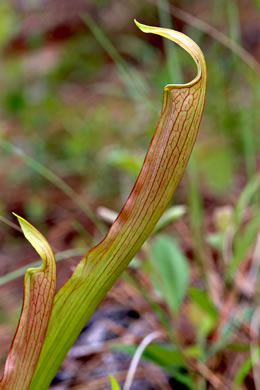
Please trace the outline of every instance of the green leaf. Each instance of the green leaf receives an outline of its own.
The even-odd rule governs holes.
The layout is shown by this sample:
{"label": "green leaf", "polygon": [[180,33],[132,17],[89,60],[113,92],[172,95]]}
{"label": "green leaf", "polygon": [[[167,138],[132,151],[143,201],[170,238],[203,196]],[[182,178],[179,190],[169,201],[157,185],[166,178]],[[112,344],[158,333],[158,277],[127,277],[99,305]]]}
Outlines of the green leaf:
{"label": "green leaf", "polygon": [[[142,357],[151,361],[164,368],[169,368],[174,366],[178,366],[185,367],[185,360],[181,352],[175,348],[169,345],[157,344],[154,343],[147,346],[143,353]],[[116,344],[111,348],[118,350],[129,353],[129,354],[134,355],[138,346],[139,345],[126,345]]]}
{"label": "green leaf", "polygon": [[259,189],[260,185],[260,175],[256,175],[249,181],[241,193],[235,208],[234,213],[234,223],[237,228],[242,222],[242,218],[243,220],[244,213],[247,207],[256,193]]}
{"label": "green leaf", "polygon": [[[172,376],[177,379],[180,383],[184,383],[188,388],[195,390],[196,388],[191,377],[190,377],[188,373],[182,373],[181,369],[185,368],[185,360],[182,353],[174,347],[168,345],[158,344],[149,344],[143,353],[142,358],[150,361],[158,365],[164,369]],[[111,348],[133,355],[138,347],[137,345],[126,345],[116,344]]]}
{"label": "green leaf", "polygon": [[108,163],[120,169],[130,175],[136,177],[136,176],[139,172],[142,165],[142,159],[138,156],[132,155],[134,154],[126,151],[127,150],[117,149],[119,150],[115,150],[111,151],[108,157]]}
{"label": "green leaf", "polygon": [[189,306],[189,315],[191,320],[194,324],[197,329],[197,334],[202,338],[200,339],[205,339],[209,333],[214,327],[218,318],[218,312],[209,298],[204,291],[198,289],[193,287],[188,290],[188,293],[192,301]]}
{"label": "green leaf", "polygon": [[116,379],[115,379],[113,375],[109,375],[110,382],[111,388],[111,390],[120,390],[120,387]]}
{"label": "green leaf", "polygon": [[56,267],[54,255],[47,241],[34,227],[21,217],[17,216],[22,229],[25,236],[41,257],[43,263],[40,268],[31,268],[26,271],[24,282],[24,296],[22,309],[17,329],[5,364],[4,373],[0,383],[0,390],[27,390],[35,370],[40,354],[47,328],[53,303],[56,285]]}
{"label": "green leaf", "polygon": [[160,235],[155,241],[152,247],[151,263],[152,265],[152,276],[156,286],[172,310],[175,315],[178,310],[180,305],[185,294],[188,282],[188,268],[187,261],[176,241],[165,235]]}
{"label": "green leaf", "polygon": [[239,266],[241,262],[245,257],[248,251],[255,242],[257,234],[259,230],[260,218],[260,213],[257,213],[253,219],[247,224],[242,232],[240,231],[237,233],[233,243],[234,249],[232,259],[228,265],[227,272],[227,277],[230,278],[234,273]]}
{"label": "green leaf", "polygon": [[193,301],[197,303],[201,309],[211,317],[214,322],[217,320],[218,316],[218,312],[217,310],[209,298],[204,291],[197,289],[199,288],[191,287],[188,292]]}
{"label": "green leaf", "polygon": [[243,383],[246,377],[252,369],[253,363],[251,356],[250,356],[246,358],[239,367],[234,378],[233,383],[236,386],[241,386]]}
{"label": "green leaf", "polygon": [[198,46],[184,34],[172,30],[142,25],[136,22],[139,28],[144,32],[157,34],[165,37],[175,42],[185,49],[193,58],[198,68],[198,73],[194,80],[186,84],[181,85],[169,84],[164,89],[162,109],[158,124],[137,180],[124,206],[104,239],[95,247],[89,251],[76,268],[72,275],[56,294],[47,333],[38,365],[29,390],[46,389],[51,381],[69,349],[97,306],[137,252],[150,234],[167,206],[182,176],[190,156],[197,134],[202,115],[205,100],[206,84],[206,66],[203,54]]}
{"label": "green leaf", "polygon": [[160,231],[171,223],[174,222],[182,217],[186,212],[186,207],[182,205],[178,205],[171,207],[165,211],[156,225],[153,231],[153,233],[156,233]]}

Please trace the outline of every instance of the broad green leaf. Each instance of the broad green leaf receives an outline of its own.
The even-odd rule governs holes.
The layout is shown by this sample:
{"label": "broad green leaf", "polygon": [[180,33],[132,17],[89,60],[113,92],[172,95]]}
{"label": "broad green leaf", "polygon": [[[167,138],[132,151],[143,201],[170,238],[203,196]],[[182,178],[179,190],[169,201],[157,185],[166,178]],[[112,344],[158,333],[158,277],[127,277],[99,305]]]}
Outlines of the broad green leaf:
{"label": "broad green leaf", "polygon": [[192,301],[188,307],[188,315],[193,323],[197,328],[199,336],[204,339],[214,327],[218,318],[218,313],[216,309],[211,301],[204,291],[198,289],[194,287],[189,289],[188,293]]}
{"label": "broad green leaf", "polygon": [[152,247],[151,259],[152,271],[152,278],[154,281],[155,286],[160,292],[163,297],[174,314],[178,311],[180,305],[185,294],[188,282],[188,267],[186,259],[176,241],[165,235],[160,235],[155,241]]}
{"label": "broad green leaf", "polygon": [[205,292],[197,288],[193,287],[191,287],[188,292],[193,301],[197,303],[201,309],[211,317],[214,322],[218,319],[218,314],[217,310],[208,296]]}
{"label": "broad green leaf", "polygon": [[111,388],[111,390],[120,390],[120,387],[117,381],[114,377],[115,376],[109,375],[110,382]]}
{"label": "broad green leaf", "polygon": [[17,216],[22,229],[25,236],[41,257],[43,263],[40,268],[31,268],[26,271],[24,282],[24,296],[22,309],[17,329],[6,361],[3,376],[0,382],[0,390],[27,390],[29,386],[39,358],[43,342],[46,332],[53,302],[56,285],[56,266],[53,253],[47,241],[34,227],[21,217]]}
{"label": "broad green leaf", "polygon": [[39,362],[29,390],[35,389],[39,390],[47,388],[70,347],[101,300],[140,248],[152,231],[168,204],[182,176],[192,150],[197,134],[204,106],[206,87],[206,66],[203,54],[197,44],[184,34],[168,29],[146,26],[135,22],[142,31],[163,36],[175,42],[184,48],[193,58],[197,65],[198,73],[194,80],[184,85],[169,84],[164,89],[162,109],[159,121],[137,180],[124,206],[104,239],[95,247],[89,251],[76,268],[72,275],[55,296],[53,309]]}
{"label": "broad green leaf", "polygon": [[[143,353],[143,358],[147,359],[155,363],[161,367],[171,369],[169,368],[175,366],[180,366],[185,367],[185,360],[182,354],[179,349],[166,344],[158,344],[154,343],[147,346]],[[126,352],[132,355],[136,352],[138,345],[128,345],[114,344],[112,349],[121,351]]]}

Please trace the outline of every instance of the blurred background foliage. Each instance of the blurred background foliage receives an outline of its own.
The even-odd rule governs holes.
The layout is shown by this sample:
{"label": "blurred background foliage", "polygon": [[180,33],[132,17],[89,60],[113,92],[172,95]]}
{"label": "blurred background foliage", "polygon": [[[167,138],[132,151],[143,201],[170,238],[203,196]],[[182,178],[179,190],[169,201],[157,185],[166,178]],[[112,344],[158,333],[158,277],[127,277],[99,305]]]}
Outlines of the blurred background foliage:
{"label": "blurred background foliage", "polygon": [[[59,263],[58,284],[62,283],[72,270],[81,253],[100,239],[111,222],[110,214],[104,207],[118,212],[126,199],[140,168],[159,116],[163,89],[166,84],[192,80],[195,74],[195,65],[183,50],[155,36],[144,35],[135,28],[133,18],[143,23],[177,29],[192,37],[200,46],[205,54],[208,70],[208,85],[204,115],[199,134],[189,166],[162,224],[154,233],[121,282],[133,286],[137,294],[149,302],[160,327],[165,329],[171,347],[183,352],[176,364],[183,370],[172,369],[173,350],[166,361],[159,360],[167,351],[146,350],[148,357],[189,388],[227,388],[253,389],[252,356],[249,352],[253,335],[248,334],[253,313],[259,302],[259,246],[258,242],[260,215],[259,205],[260,87],[260,0],[171,0],[124,0],[2,0],[0,4],[0,223],[0,275],[6,275],[37,259],[21,235],[15,229],[13,211],[23,216],[45,233],[58,254],[73,249],[71,258]],[[22,279],[11,275],[9,284],[1,278],[0,335],[3,362],[18,315],[17,302],[21,301]],[[186,337],[180,334],[181,322],[190,322]],[[187,366],[200,373],[202,380],[193,373],[188,375]],[[202,370],[202,365],[213,372],[211,378]],[[228,381],[219,387],[213,381],[218,379]],[[236,348],[235,363],[230,357]],[[149,289],[148,297],[143,284]],[[184,352],[191,344],[194,348]]]}

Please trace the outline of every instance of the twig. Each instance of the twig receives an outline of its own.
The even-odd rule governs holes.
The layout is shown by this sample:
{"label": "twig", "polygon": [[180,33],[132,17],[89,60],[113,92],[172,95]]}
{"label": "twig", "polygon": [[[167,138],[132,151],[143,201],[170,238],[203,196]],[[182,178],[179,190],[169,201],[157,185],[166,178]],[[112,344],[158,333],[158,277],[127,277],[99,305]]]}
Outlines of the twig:
{"label": "twig", "polygon": [[130,390],[137,368],[138,365],[142,355],[145,349],[151,342],[157,338],[161,337],[161,332],[157,331],[156,331],[147,335],[140,344],[137,349],[132,359],[127,375],[123,390]]}

